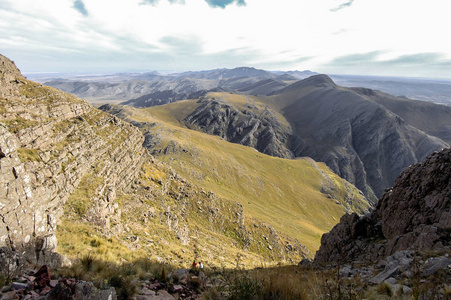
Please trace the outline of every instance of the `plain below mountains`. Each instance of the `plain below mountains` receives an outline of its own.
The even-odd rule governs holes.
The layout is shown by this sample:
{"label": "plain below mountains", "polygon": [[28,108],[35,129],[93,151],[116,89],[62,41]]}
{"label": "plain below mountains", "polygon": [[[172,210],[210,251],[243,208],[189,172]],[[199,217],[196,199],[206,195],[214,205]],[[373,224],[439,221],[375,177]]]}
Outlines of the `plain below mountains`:
{"label": "plain below mountains", "polygon": [[[433,103],[410,100],[363,88],[346,88],[338,86],[326,75],[317,75],[294,83],[267,96],[258,96],[240,95],[223,92],[211,92],[197,99],[151,108],[148,113],[165,111],[166,114],[177,117],[179,123],[189,128],[219,136],[228,141],[253,147],[263,153],[282,158],[308,157],[324,162],[341,177],[356,185],[368,197],[374,201],[383,194],[384,190],[392,186],[395,178],[410,165],[423,160],[429,154],[447,147],[450,141],[451,125],[451,108]],[[182,109],[186,114],[179,114]]]}

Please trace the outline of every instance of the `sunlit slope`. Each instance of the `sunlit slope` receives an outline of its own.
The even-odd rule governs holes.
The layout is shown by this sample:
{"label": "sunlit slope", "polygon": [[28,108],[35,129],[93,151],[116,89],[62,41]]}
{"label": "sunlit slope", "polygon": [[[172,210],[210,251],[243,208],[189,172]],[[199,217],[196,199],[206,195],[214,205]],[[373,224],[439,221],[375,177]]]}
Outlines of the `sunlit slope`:
{"label": "sunlit slope", "polygon": [[167,105],[139,110],[126,107],[115,107],[109,111],[129,121],[134,121],[146,135],[145,145],[154,156],[170,165],[177,172],[204,188],[207,193],[211,191],[219,196],[242,203],[246,218],[256,218],[266,222],[281,232],[297,239],[311,251],[315,251],[319,246],[321,235],[331,229],[346,211],[354,210],[362,213],[368,209],[369,205],[357,189],[334,174],[324,164],[318,164],[310,159],[301,159],[291,160],[272,157],[260,153],[252,148],[227,142],[218,137],[185,128],[180,123],[198,104],[196,100],[188,100]]}

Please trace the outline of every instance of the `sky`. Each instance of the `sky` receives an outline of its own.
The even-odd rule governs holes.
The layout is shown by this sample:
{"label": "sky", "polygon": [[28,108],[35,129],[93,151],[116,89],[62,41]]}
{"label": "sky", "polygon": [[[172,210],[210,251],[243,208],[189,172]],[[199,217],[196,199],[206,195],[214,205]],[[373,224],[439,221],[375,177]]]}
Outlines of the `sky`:
{"label": "sky", "polygon": [[163,0],[0,0],[0,53],[15,61],[22,72],[110,73],[125,72],[202,70],[246,66],[269,70],[310,70],[321,73],[334,74],[451,78],[451,42],[449,31],[451,27],[451,1],[445,0]]}

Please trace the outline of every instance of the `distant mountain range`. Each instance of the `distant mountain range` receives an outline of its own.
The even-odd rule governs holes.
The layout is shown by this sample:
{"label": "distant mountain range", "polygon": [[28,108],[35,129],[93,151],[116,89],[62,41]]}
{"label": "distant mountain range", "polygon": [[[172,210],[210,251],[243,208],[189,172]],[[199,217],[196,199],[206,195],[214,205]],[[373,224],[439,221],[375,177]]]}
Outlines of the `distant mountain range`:
{"label": "distant mountain range", "polygon": [[[264,94],[285,86],[297,80],[306,78],[317,73],[309,71],[271,72],[247,67],[240,67],[233,69],[219,69],[204,71],[177,73],[164,75],[157,72],[143,73],[124,73],[101,76],[87,76],[67,78],[39,78],[45,84],[74,94],[88,100],[128,100],[127,104],[142,107],[173,102],[182,99],[189,94],[218,88],[223,90]],[[263,80],[268,81],[266,86],[252,86]]]}
{"label": "distant mountain range", "polygon": [[[283,158],[310,157],[317,161],[325,162],[333,171],[358,187],[366,196],[375,201],[393,184],[395,178],[408,166],[422,160],[431,153],[448,146],[451,141],[451,107],[420,101],[411,100],[364,88],[347,88],[336,85],[327,75],[315,75],[303,80],[297,81],[265,96],[240,95],[221,91],[211,92],[189,101],[190,105],[184,101],[158,107],[158,111],[165,111],[169,115],[179,116],[177,120],[188,128],[219,136],[228,141],[252,147],[263,153]],[[184,110],[184,118],[180,117],[180,110]]]}
{"label": "distant mountain range", "polygon": [[[63,74],[58,78],[53,74],[29,74],[31,79],[76,95],[92,102],[131,101],[126,104],[142,107],[173,102],[183,98],[193,92],[208,91],[219,88],[220,90],[255,95],[265,95],[285,87],[297,80],[319,74],[311,71],[268,71],[246,67],[240,67],[233,69],[220,69],[167,74],[157,72],[135,73],[119,73],[108,75],[96,75],[74,76]],[[412,78],[367,76],[345,75],[331,75],[332,79],[339,85],[349,87],[364,87],[382,91],[397,96],[403,96],[411,99],[422,100],[451,106],[451,81],[447,80]],[[170,91],[175,94],[167,93]]]}
{"label": "distant mountain range", "polygon": [[[150,109],[161,109],[161,120],[143,110],[121,105],[119,109],[103,107],[112,114],[94,108],[86,101],[64,92],[27,80],[10,59],[0,55],[0,227],[0,264],[10,270],[45,264],[52,268],[90,255],[109,262],[151,260],[188,267],[194,258],[201,257],[205,264],[212,267],[234,267],[239,256],[240,266],[251,268],[264,264],[297,263],[300,259],[313,256],[313,251],[318,248],[321,234],[330,230],[345,212],[367,213],[372,206],[355,187],[335,174],[323,164],[308,158],[294,160],[277,158],[259,153],[253,148],[231,143],[217,137],[188,129],[177,121],[174,114],[165,116],[166,106],[155,106]],[[177,113],[183,118],[190,110],[183,106]],[[196,101],[177,101],[175,105],[186,103],[196,105]]]}
{"label": "distant mountain range", "polygon": [[[251,68],[242,67],[233,69],[221,69],[164,75],[156,72],[137,74],[118,74],[102,77],[85,77],[83,81],[70,79],[46,82],[51,86],[59,88],[87,99],[103,100],[112,99],[124,99],[123,104],[141,108],[172,103],[187,99],[199,99],[199,105],[183,122],[187,127],[218,135],[229,141],[253,147],[266,154],[288,158],[307,156],[326,163],[333,171],[354,184],[368,197],[375,200],[389,187],[404,168],[423,159],[430,153],[441,149],[451,143],[451,107],[423,101],[416,101],[363,87],[345,87],[337,85],[330,77],[309,71],[273,72]],[[446,93],[451,86],[451,82],[414,79],[367,77],[356,76],[333,76],[340,83],[352,86],[362,83],[391,90],[397,94],[413,94],[429,101],[446,103]],[[237,108],[235,103],[229,103],[227,94],[257,96],[245,107]],[[217,97],[212,97],[210,93],[216,93]]]}

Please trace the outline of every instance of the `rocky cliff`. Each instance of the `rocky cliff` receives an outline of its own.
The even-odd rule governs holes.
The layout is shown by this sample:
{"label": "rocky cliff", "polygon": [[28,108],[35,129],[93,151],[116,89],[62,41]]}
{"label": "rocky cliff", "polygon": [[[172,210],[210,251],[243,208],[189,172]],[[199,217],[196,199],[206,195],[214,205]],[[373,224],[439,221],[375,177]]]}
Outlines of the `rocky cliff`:
{"label": "rocky cliff", "polygon": [[263,105],[250,96],[244,96],[222,93],[211,93],[200,100],[201,105],[188,116],[184,120],[186,127],[200,130],[209,134],[217,135],[228,141],[252,147],[263,153],[273,156],[287,158],[294,158],[293,154],[288,148],[289,140],[292,133],[291,127],[286,122],[283,117],[267,106]]}
{"label": "rocky cliff", "polygon": [[89,181],[94,170],[97,181],[90,196],[96,200],[86,211],[87,217],[98,218],[99,225],[107,226],[109,222],[108,212],[115,204],[115,193],[129,185],[135,179],[147,153],[141,146],[143,137],[135,127],[112,116],[95,109],[86,102],[66,93],[26,80],[10,59],[0,56],[0,224],[0,246],[3,252],[26,253],[19,258],[38,263],[58,264],[58,257],[55,253],[57,245],[55,233],[58,222],[63,213],[63,208],[70,195],[76,190],[82,180]]}
{"label": "rocky cliff", "polygon": [[27,80],[9,59],[0,56],[0,261],[3,270],[13,270],[26,264],[56,266],[67,261],[59,252],[72,259],[94,254],[108,261],[130,261],[143,257],[178,265],[188,265],[194,257],[200,256],[211,266],[231,266],[238,255],[245,265],[255,265],[262,261],[295,261],[310,254],[308,250],[297,240],[274,229],[273,225],[245,215],[242,206],[235,201],[226,200],[184,179],[162,163],[156,162],[143,146],[144,136],[136,127],[114,116],[96,109],[84,101],[71,95]]}
{"label": "rocky cliff", "polygon": [[430,155],[424,162],[411,166],[397,178],[392,189],[385,193],[372,213],[363,217],[359,217],[354,214],[343,216],[338,224],[328,233],[322,236],[321,248],[317,251],[315,261],[321,263],[358,261],[374,262],[402,250],[412,250],[430,253],[435,252],[442,253],[451,251],[451,239],[449,234],[451,227],[450,219],[451,197],[451,148]]}

